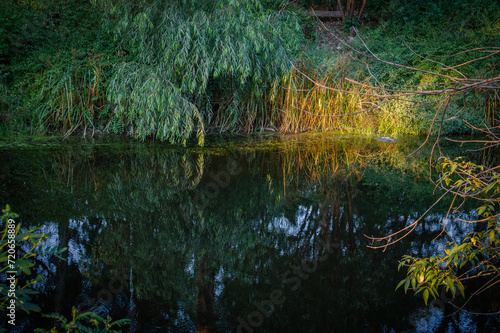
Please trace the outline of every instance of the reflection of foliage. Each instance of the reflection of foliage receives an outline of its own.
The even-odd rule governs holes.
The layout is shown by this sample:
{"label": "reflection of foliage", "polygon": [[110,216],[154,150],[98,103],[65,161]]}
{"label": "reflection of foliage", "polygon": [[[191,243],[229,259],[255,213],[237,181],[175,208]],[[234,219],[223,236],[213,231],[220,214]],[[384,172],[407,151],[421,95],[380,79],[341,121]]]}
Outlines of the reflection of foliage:
{"label": "reflection of foliage", "polygon": [[[12,212],[8,204],[2,211],[1,221],[6,223],[5,228],[1,234],[0,247],[1,252],[0,261],[7,265],[0,270],[0,273],[6,271],[21,271],[26,275],[31,275],[31,269],[34,265],[29,259],[38,255],[38,251],[43,242],[47,239],[48,235],[36,233],[37,228],[25,231],[21,231],[19,223],[15,228],[9,228],[8,220],[12,221],[20,216]],[[67,332],[119,332],[111,329],[114,326],[122,326],[128,324],[130,320],[124,319],[113,322],[109,315],[106,320],[91,312],[82,313],[78,314],[75,307],[73,307],[72,314],[72,320],[68,322],[64,316],[56,313],[42,316],[57,319],[60,327]],[[9,300],[15,299],[15,307],[23,310],[29,314],[32,311],[40,311],[40,307],[31,301],[31,295],[39,293],[31,288],[36,283],[44,279],[40,274],[34,279],[26,281],[24,286],[20,286],[20,275],[16,273],[15,288],[15,292],[10,294],[11,286],[0,284],[0,294],[2,295],[0,307],[1,313],[8,312]],[[66,260],[60,256],[67,248],[56,249],[57,247],[45,249],[44,254],[55,256],[62,260]],[[36,329],[35,332],[57,332],[56,326],[49,331],[42,329]],[[89,323],[92,326],[87,326],[82,321],[90,318]],[[16,256],[19,252],[23,252],[20,257]],[[29,251],[24,249],[27,243]]]}
{"label": "reflection of foliage", "polygon": [[[364,235],[397,228],[400,216],[408,220],[420,214],[423,206],[432,201],[432,186],[427,180],[429,167],[426,152],[413,156],[410,163],[404,156],[413,148],[402,141],[389,144],[378,141],[328,135],[306,134],[268,138],[251,137],[242,144],[209,142],[204,148],[192,147],[181,149],[144,143],[73,145],[12,155],[0,169],[2,180],[25,184],[29,191],[5,194],[24,201],[27,194],[36,198],[33,207],[28,207],[36,221],[58,221],[59,236],[85,248],[82,260],[88,267],[79,271],[91,285],[77,301],[98,297],[99,289],[122,284],[120,291],[113,295],[113,306],[123,310],[128,299],[141,309],[147,304],[147,313],[141,312],[139,321],[161,326],[177,326],[180,321],[193,321],[198,325],[202,318],[217,318],[217,326],[232,327],[234,319],[252,312],[253,301],[268,299],[270,291],[283,285],[283,273],[307,259],[320,256],[318,243],[329,238],[335,247],[329,258],[294,292],[285,284],[288,301],[275,311],[276,321],[265,323],[264,331],[278,331],[290,323],[289,317],[301,316],[300,311],[330,316],[334,312],[351,311],[351,319],[372,307],[376,308],[392,295],[395,283],[386,283],[393,259],[366,249]],[[44,200],[58,202],[64,209],[60,212],[43,212]],[[331,319],[323,327],[345,328],[344,324]],[[298,324],[303,331],[315,320],[313,316]],[[71,231],[67,221],[81,221],[82,227]],[[404,242],[404,248],[419,246],[419,241]],[[97,303],[88,302],[80,306],[92,306],[89,310],[97,312]],[[238,173],[231,174],[229,167],[233,162]],[[407,204],[413,194],[420,199]],[[401,199],[402,190],[412,194]],[[369,322],[380,322],[380,318],[368,318]],[[423,229],[419,236],[427,236],[429,232]],[[8,167],[18,166],[14,174]],[[400,257],[400,248],[393,256]]]}
{"label": "reflection of foliage", "polygon": [[[107,242],[99,242],[93,251],[103,264],[117,270],[128,271],[131,267],[134,273],[134,289],[137,297],[162,304],[169,304],[172,311],[169,316],[176,317],[177,299],[182,299],[189,309],[198,301],[193,298],[194,286],[201,291],[204,287],[199,285],[205,278],[201,269],[210,275],[220,267],[239,276],[249,275],[248,271],[256,264],[253,257],[272,250],[273,235],[269,235],[271,244],[267,245],[266,228],[270,217],[256,215],[254,211],[263,212],[269,197],[256,198],[267,189],[267,183],[246,181],[245,191],[241,191],[242,183],[234,187],[235,179],[229,179],[227,185],[216,185],[220,193],[216,196],[204,189],[213,189],[216,183],[212,177],[217,177],[229,163],[217,156],[207,157],[207,163],[203,163],[203,155],[189,154],[178,154],[172,150],[161,154],[155,154],[147,158],[136,156],[130,162],[119,165],[112,183],[108,185],[109,195],[116,199],[114,207],[114,217],[110,222],[112,227],[104,229],[101,235],[106,238]],[[232,197],[232,208],[225,207],[216,201]],[[208,166],[217,165],[213,174],[202,171]],[[161,272],[162,279],[150,272]],[[97,274],[91,279],[101,279]],[[158,259],[151,263],[151,256]],[[123,254],[116,258],[115,253]]]}
{"label": "reflection of foliage", "polygon": [[[427,186],[426,194],[433,190],[424,180],[426,168],[425,160],[411,165],[404,164],[404,154],[393,146],[364,141],[354,143],[350,140],[329,140],[324,137],[305,141],[284,139],[279,145],[246,147],[240,155],[223,153],[218,149],[205,148],[204,162],[201,166],[193,154],[181,154],[171,151],[156,154],[134,153],[132,158],[118,165],[112,182],[108,186],[108,195],[114,198],[114,217],[107,220],[109,224],[101,233],[93,249],[96,267],[87,272],[120,271],[133,271],[134,292],[137,297],[167,311],[172,320],[177,317],[179,299],[193,320],[200,314],[191,312],[202,296],[201,292],[209,286],[199,281],[213,282],[216,273],[222,293],[213,301],[218,304],[223,320],[229,320],[248,307],[270,285],[281,285],[280,276],[272,272],[285,272],[287,266],[315,251],[318,235],[328,236],[353,255],[332,254],[331,260],[342,264],[346,271],[360,264],[358,256],[363,239],[360,228],[370,228],[374,221],[358,216],[360,205],[355,203],[367,201],[381,187],[372,185],[372,192],[364,193],[358,189],[366,169],[371,169],[374,178],[378,167],[380,177],[384,176],[391,185],[404,168],[410,180],[417,174]],[[217,183],[212,177],[225,169],[231,154],[246,173],[231,178],[226,186],[220,185],[212,195],[204,190]],[[244,295],[239,295],[253,284],[256,272],[261,276],[272,276],[268,282],[259,282],[259,291]],[[290,226],[299,230],[297,235],[286,235],[287,229],[275,226],[280,218],[286,219]],[[197,170],[198,180],[193,186],[189,174],[182,170]],[[410,215],[404,201],[396,201],[401,212]],[[90,278],[98,283],[108,274],[97,273]],[[340,288],[331,296],[336,300],[345,289]],[[338,284],[346,284],[345,278],[335,275]],[[349,306],[358,309],[364,304],[351,302]],[[255,167],[247,170],[247,164],[250,159]],[[376,302],[380,294],[375,292],[371,301]],[[371,269],[367,269],[366,273],[359,277],[358,284]],[[400,188],[408,188],[408,182],[403,182]],[[307,208],[307,214],[302,217],[300,212]]]}

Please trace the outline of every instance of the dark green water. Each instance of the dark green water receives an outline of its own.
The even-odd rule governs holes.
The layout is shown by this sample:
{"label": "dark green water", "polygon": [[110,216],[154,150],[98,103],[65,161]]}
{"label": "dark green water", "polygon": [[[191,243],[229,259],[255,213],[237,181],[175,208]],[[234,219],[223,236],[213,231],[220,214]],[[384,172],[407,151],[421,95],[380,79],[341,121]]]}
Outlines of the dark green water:
{"label": "dark green water", "polygon": [[[375,139],[346,136],[304,134],[297,136],[263,136],[210,138],[206,147],[176,147],[165,144],[106,139],[34,142],[0,142],[0,205],[10,204],[24,227],[40,226],[42,231],[51,233],[46,246],[68,247],[66,262],[43,255],[35,261],[34,273],[46,275],[46,279],[36,286],[40,293],[35,300],[45,313],[59,312],[68,316],[73,305],[114,319],[131,318],[130,330],[137,332],[168,331],[243,332],[498,332],[498,317],[475,316],[464,312],[454,313],[445,294],[426,308],[422,299],[395,289],[405,272],[397,272],[398,260],[403,254],[430,255],[450,239],[432,240],[438,235],[450,201],[443,200],[419,226],[415,232],[384,252],[367,248],[369,241],[365,235],[384,236],[412,222],[428,209],[440,195],[429,180],[429,148],[406,158],[422,141],[417,139],[387,143]],[[18,331],[32,331],[36,327],[48,327],[51,323],[37,314],[20,314]],[[492,293],[469,305],[468,310],[482,312],[498,304],[498,294]],[[483,155],[443,142],[443,153],[453,156],[466,155],[479,162]],[[458,238],[471,230],[468,226],[453,224],[448,231]],[[472,212],[473,207],[464,206],[464,213]]]}

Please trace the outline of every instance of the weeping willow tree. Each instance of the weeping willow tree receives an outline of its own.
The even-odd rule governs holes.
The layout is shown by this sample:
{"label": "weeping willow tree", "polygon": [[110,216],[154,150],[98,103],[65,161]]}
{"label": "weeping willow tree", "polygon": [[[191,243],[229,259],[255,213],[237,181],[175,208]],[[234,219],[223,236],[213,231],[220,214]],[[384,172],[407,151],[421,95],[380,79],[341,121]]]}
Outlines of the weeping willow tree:
{"label": "weeping willow tree", "polygon": [[108,89],[108,98],[114,105],[114,112],[111,128],[118,132],[126,129],[129,134],[141,138],[153,136],[161,140],[184,143],[193,133],[197,133],[198,143],[202,144],[207,127],[223,130],[229,128],[251,130],[272,120],[273,114],[266,107],[270,89],[291,67],[290,59],[299,49],[301,42],[301,28],[297,16],[285,10],[278,12],[266,9],[258,0],[178,1],[155,0],[151,1],[127,1],[116,4],[102,3],[108,9],[111,18],[115,17],[114,33],[122,49],[128,54],[125,61],[116,65]]}

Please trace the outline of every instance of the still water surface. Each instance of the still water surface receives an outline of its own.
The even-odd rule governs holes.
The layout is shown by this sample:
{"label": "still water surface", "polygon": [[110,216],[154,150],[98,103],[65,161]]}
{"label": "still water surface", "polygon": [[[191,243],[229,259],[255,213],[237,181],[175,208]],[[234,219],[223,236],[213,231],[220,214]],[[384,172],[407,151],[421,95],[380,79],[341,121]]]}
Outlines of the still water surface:
{"label": "still water surface", "polygon": [[[135,332],[171,331],[238,332],[498,332],[498,318],[455,313],[452,307],[444,305],[449,298],[445,295],[426,308],[421,298],[394,289],[405,273],[397,271],[398,261],[403,254],[430,255],[444,245],[447,239],[431,242],[439,233],[450,202],[445,200],[434,208],[413,234],[383,252],[367,248],[369,241],[365,235],[383,236],[410,224],[429,208],[440,195],[430,180],[429,149],[406,158],[423,140],[417,138],[388,143],[371,138],[325,134],[305,134],[285,136],[210,137],[205,147],[184,147],[106,138],[25,143],[1,143],[0,204],[9,203],[24,227],[38,226],[51,235],[44,246],[68,247],[65,261],[41,255],[35,262],[34,273],[47,277],[35,287],[41,292],[35,299],[45,313],[59,312],[68,316],[73,305],[100,315],[133,319],[129,329]],[[28,316],[20,313],[18,331],[33,331],[33,327],[47,327],[51,323],[36,314]],[[442,146],[444,154],[479,159],[480,155],[449,143]],[[470,310],[481,310],[496,302],[494,294],[484,296],[479,304],[470,304]],[[453,224],[448,227],[451,235],[458,238],[471,231],[469,226]],[[473,207],[464,207],[463,214],[471,214]]]}

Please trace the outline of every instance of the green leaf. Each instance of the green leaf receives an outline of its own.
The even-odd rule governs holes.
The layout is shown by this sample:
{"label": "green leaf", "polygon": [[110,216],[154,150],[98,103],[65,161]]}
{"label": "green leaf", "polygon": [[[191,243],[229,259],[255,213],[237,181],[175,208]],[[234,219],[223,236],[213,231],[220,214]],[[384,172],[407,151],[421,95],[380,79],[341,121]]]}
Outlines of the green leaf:
{"label": "green leaf", "polygon": [[31,289],[25,288],[24,290],[23,288],[23,293],[27,295],[34,294],[39,294],[39,291],[36,291]]}
{"label": "green leaf", "polygon": [[402,286],[407,280],[405,279],[403,280],[401,280],[397,286],[395,290],[396,290]]}
{"label": "green leaf", "polygon": [[460,283],[459,282],[457,286],[462,296],[463,297],[465,298],[464,288],[462,284]]}
{"label": "green leaf", "polygon": [[409,279],[405,281],[404,288],[406,294],[408,289],[408,288],[410,284],[410,280]]}
{"label": "green leaf", "polygon": [[423,294],[423,298],[426,305],[427,305],[428,300],[429,296],[429,290],[427,289],[425,290],[424,290]]}
{"label": "green leaf", "polygon": [[446,287],[447,285],[446,291],[450,290],[454,291],[454,283],[452,278],[448,277],[446,279]]}
{"label": "green leaf", "polygon": [[20,268],[29,267],[33,267],[34,265],[33,263],[25,259],[19,259],[16,261],[16,265]]}
{"label": "green leaf", "polygon": [[499,184],[496,182],[491,182],[484,190],[485,193],[488,193],[491,189],[497,185]]}

